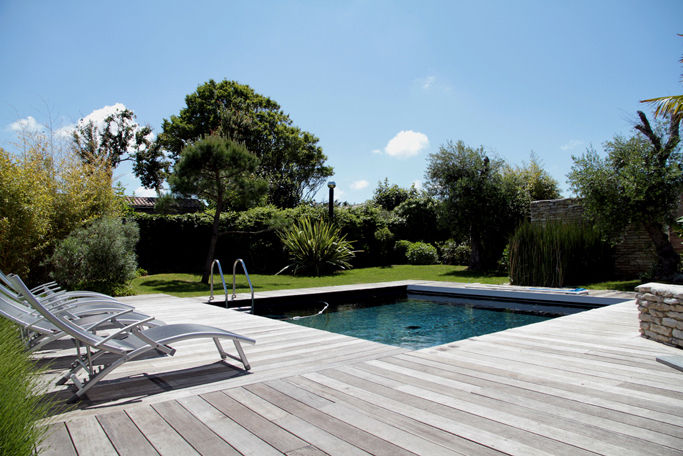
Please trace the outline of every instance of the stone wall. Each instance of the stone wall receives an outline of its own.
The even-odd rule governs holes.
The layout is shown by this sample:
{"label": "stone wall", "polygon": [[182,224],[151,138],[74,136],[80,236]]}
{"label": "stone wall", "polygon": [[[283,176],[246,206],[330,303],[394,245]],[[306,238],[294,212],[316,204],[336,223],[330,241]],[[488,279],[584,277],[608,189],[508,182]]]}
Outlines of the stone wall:
{"label": "stone wall", "polygon": [[654,283],[648,283],[636,287],[637,295],[636,301],[640,314],[640,332],[642,336],[665,344],[683,348],[683,286]]}
{"label": "stone wall", "polygon": [[[622,241],[615,246],[615,278],[628,279],[637,278],[642,274],[649,273],[656,259],[654,247],[648,235],[642,227],[628,226]],[[535,201],[531,203],[530,218],[532,223],[542,223],[550,221],[579,222],[583,220],[583,209],[580,198],[566,198],[563,199]]]}

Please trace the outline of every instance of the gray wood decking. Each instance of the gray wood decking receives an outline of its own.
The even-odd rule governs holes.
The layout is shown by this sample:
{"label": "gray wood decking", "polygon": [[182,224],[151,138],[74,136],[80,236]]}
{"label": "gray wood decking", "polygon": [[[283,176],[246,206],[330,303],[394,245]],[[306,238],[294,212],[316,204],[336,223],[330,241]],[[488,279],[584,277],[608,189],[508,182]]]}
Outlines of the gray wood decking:
{"label": "gray wood decking", "polygon": [[[253,369],[248,375],[220,363],[211,340],[178,344],[175,357],[131,361],[94,388],[80,408],[54,417],[40,454],[171,454],[286,454],[290,455],[347,454],[575,455],[590,454],[647,455],[683,455],[683,373],[654,361],[657,355],[677,354],[681,351],[639,337],[636,307],[632,301],[553,320],[419,351],[409,351],[200,304],[197,299],[182,299],[161,295],[132,297],[137,308],[167,322],[194,321],[223,327],[256,339],[258,345],[245,347]],[[58,347],[40,355],[56,359],[51,375],[59,371],[64,348]],[[58,398],[65,397],[62,388],[51,392]]]}

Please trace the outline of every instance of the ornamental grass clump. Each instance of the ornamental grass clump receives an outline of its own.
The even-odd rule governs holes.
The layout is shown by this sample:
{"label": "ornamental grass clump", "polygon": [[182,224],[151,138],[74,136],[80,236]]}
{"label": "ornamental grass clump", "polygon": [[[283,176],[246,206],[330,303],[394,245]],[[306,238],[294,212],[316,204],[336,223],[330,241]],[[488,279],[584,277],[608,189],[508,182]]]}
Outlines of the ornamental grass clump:
{"label": "ornamental grass clump", "polygon": [[18,328],[8,321],[0,318],[0,455],[33,455],[45,432],[46,427],[38,422],[48,416],[51,403],[41,398],[41,384],[38,379],[38,370],[35,364],[30,358],[21,339]]}
{"label": "ornamental grass clump", "polygon": [[542,224],[525,224],[519,227],[510,240],[510,254],[509,263],[511,283],[516,285],[529,286],[561,287],[583,283],[597,282],[608,279],[613,269],[613,254],[610,246],[593,227],[580,223],[555,223]]}
{"label": "ornamental grass clump", "polygon": [[323,220],[313,221],[309,218],[305,218],[291,227],[280,232],[279,237],[288,253],[292,263],[279,272],[290,269],[294,275],[298,274],[319,276],[340,270],[353,268],[349,261],[355,256],[351,241],[346,240],[346,235],[342,235],[339,228]]}

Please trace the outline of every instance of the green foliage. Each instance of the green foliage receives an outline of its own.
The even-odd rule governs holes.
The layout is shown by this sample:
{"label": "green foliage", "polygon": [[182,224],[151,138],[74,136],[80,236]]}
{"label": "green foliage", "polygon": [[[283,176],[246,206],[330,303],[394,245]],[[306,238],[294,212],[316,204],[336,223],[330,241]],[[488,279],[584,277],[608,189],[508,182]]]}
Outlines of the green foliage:
{"label": "green foliage", "polygon": [[255,205],[265,189],[265,182],[254,176],[259,160],[243,146],[231,140],[215,136],[209,136],[183,149],[179,159],[175,166],[173,174],[169,180],[173,192],[187,196],[195,196],[208,202],[219,211],[229,208],[240,209]]}
{"label": "green foliage", "polygon": [[269,183],[268,202],[280,207],[294,207],[318,190],[328,176],[332,175],[332,168],[324,164],[326,159],[315,136],[294,126],[290,118],[274,100],[256,93],[250,86],[227,80],[217,82],[210,80],[198,87],[196,91],[185,98],[186,105],[179,114],[163,121],[162,130],[158,137],[156,147],[146,159],[146,179],[153,181],[162,179],[164,172],[164,152],[168,152],[173,162],[177,161],[184,147],[210,135],[215,135],[241,143],[259,159],[257,174]]}
{"label": "green foliage", "polygon": [[399,263],[407,263],[407,252],[412,244],[412,242],[408,240],[400,240],[395,243],[394,248],[395,253]]}
{"label": "green foliage", "polygon": [[611,247],[601,238],[601,234],[588,225],[582,224],[564,224],[560,223],[536,224],[527,223],[520,226],[510,240],[509,264],[511,283],[524,286],[560,287],[600,281],[608,279],[613,269],[613,259]]}
{"label": "green foliage", "polygon": [[420,193],[416,193],[398,205],[393,212],[393,216],[390,222],[390,227],[400,238],[415,241],[433,241],[444,239],[448,233],[440,227],[439,211],[440,209],[438,201],[424,192]]}
{"label": "green foliage", "polygon": [[528,197],[517,181],[503,174],[505,164],[502,160],[489,158],[482,147],[474,149],[460,141],[454,144],[450,142],[440,148],[439,152],[430,155],[427,172],[427,185],[431,192],[442,200],[446,221],[451,228],[453,237],[469,239],[472,251],[470,267],[474,270],[493,269],[507,241],[508,236],[525,216],[528,208]]}
{"label": "green foliage", "polygon": [[457,265],[469,265],[471,257],[471,248],[469,243],[458,243],[452,239],[443,243],[440,247],[440,260],[442,264]]}
{"label": "green foliage", "polygon": [[78,156],[86,163],[99,166],[105,163],[111,171],[122,161],[134,160],[140,162],[144,153],[151,145],[152,132],[150,126],[140,127],[135,121],[135,114],[129,109],[118,110],[105,118],[102,131],[91,121],[87,123],[79,122],[73,134],[73,143],[74,149]]}
{"label": "green foliage", "polygon": [[124,202],[112,189],[110,176],[107,169],[83,163],[72,155],[67,154],[61,159],[54,158],[47,146],[47,139],[38,137],[20,154],[14,155],[0,148],[0,270],[17,273],[28,281],[39,281],[46,278],[46,271],[39,267],[52,252],[57,241],[63,238],[76,228],[99,216],[107,214],[115,215],[120,214],[125,206]]}
{"label": "green foliage", "polygon": [[292,263],[287,267],[292,269],[294,273],[312,274],[319,276],[342,269],[348,269],[352,267],[349,261],[354,257],[351,242],[346,240],[346,236],[340,234],[340,229],[323,220],[313,221],[309,218],[305,218],[291,227],[280,232],[280,238],[285,248],[289,253]]}
{"label": "green foliage", "polygon": [[378,187],[374,190],[373,202],[380,207],[388,211],[394,210],[397,206],[405,201],[409,198],[417,195],[417,191],[414,186],[409,190],[404,189],[395,184],[390,186],[388,178],[385,178],[384,182],[378,182]]}
{"label": "green foliage", "polygon": [[573,157],[574,164],[568,176],[572,188],[581,199],[586,215],[598,225],[601,230],[616,238],[621,234],[627,225],[636,220],[657,220],[664,224],[669,224],[677,206],[683,185],[683,158],[677,146],[668,157],[656,155],[650,142],[643,135],[636,135],[629,138],[617,136],[612,140],[604,143],[603,147],[607,155],[603,159],[592,147],[580,157]]}
{"label": "green foliage", "polygon": [[657,257],[654,276],[662,280],[672,280],[679,270],[680,258],[665,232],[667,225],[671,225],[683,188],[683,156],[680,150],[680,128],[681,116],[671,116],[668,126],[661,124],[654,130],[643,112],[638,112],[641,123],[634,128],[640,133],[630,138],[617,137],[603,144],[608,156],[603,159],[592,149],[579,158],[573,157],[575,163],[568,177],[575,192],[581,197],[586,214],[600,229],[609,234],[612,239],[618,239],[628,225],[632,223],[643,226],[654,245]]}
{"label": "green foliage", "polygon": [[437,249],[430,244],[422,242],[415,242],[409,246],[406,252],[406,257],[409,263],[415,265],[430,265],[438,262],[438,256]]}
{"label": "green foliage", "polygon": [[374,232],[374,237],[378,244],[377,257],[377,261],[382,264],[390,264],[393,257],[394,235],[387,227],[383,227]]}
{"label": "green foliage", "polygon": [[26,351],[18,329],[11,322],[0,318],[0,387],[0,455],[27,456],[36,454],[36,449],[43,437],[47,427],[38,422],[48,416],[51,403],[41,398],[43,386],[38,379],[39,370]]}
{"label": "green foliage", "polygon": [[503,172],[511,178],[518,181],[518,184],[528,196],[529,201],[546,200],[561,198],[558,182],[554,179],[544,170],[541,162],[536,155],[532,152],[529,163],[523,163],[523,167],[506,167]]}
{"label": "green foliage", "polygon": [[66,287],[72,289],[80,288],[104,292],[110,294],[119,294],[136,275],[137,265],[135,254],[135,246],[139,238],[139,230],[136,224],[132,222],[123,223],[121,219],[110,217],[105,217],[95,221],[88,227],[77,229],[58,245],[51,259],[51,263],[53,267],[53,278]]}

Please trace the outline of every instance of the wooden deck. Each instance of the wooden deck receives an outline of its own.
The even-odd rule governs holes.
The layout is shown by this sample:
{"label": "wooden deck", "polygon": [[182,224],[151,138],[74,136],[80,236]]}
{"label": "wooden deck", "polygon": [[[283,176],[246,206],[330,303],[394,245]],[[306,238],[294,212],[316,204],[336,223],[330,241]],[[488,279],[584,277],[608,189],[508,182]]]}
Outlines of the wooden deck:
{"label": "wooden deck", "polygon": [[[637,310],[633,301],[419,351],[408,351],[201,304],[197,299],[182,299],[161,295],[131,298],[138,309],[167,322],[194,321],[222,327],[256,339],[257,345],[245,348],[253,369],[246,375],[219,362],[211,341],[178,343],[175,357],[131,361],[95,387],[79,408],[53,417],[48,437],[39,450],[42,455],[162,454],[331,455],[379,454],[464,455],[512,454],[517,455],[683,455],[683,373],[656,362],[655,356],[682,352],[638,336]],[[54,359],[52,375],[60,370],[68,352],[59,345],[40,354]],[[66,397],[63,388],[51,392],[57,398]]]}

